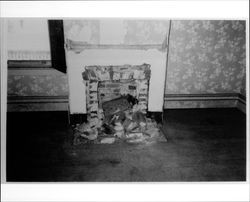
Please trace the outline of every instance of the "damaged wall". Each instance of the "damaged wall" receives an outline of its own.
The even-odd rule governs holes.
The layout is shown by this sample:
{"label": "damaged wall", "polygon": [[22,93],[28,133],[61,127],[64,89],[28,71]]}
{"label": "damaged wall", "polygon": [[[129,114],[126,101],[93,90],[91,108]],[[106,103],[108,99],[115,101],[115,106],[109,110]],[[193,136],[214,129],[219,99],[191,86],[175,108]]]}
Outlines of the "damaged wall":
{"label": "damaged wall", "polygon": [[[126,64],[133,65],[139,65],[146,63],[151,65],[151,78],[149,88],[149,102],[148,109],[151,111],[161,111],[163,106],[165,78],[166,58],[166,53],[155,49],[144,50],[143,45],[146,44],[157,44],[161,45],[163,40],[165,39],[168,28],[168,21],[152,21],[138,20],[134,21],[118,19],[112,20],[105,19],[97,21],[96,20],[83,22],[68,20],[64,20],[65,34],[65,38],[75,41],[80,41],[86,44],[93,45],[93,41],[98,42],[97,45],[114,44],[123,47],[122,45],[129,45],[133,44],[137,47],[133,50],[131,49],[109,48],[103,49],[95,48],[88,50],[82,50],[82,52],[75,52],[71,50],[66,51],[67,65],[68,69],[69,85],[70,113],[86,113],[86,102],[85,87],[83,83],[81,74],[84,70],[84,66],[99,65],[122,65]],[[75,90],[82,86],[82,91]],[[87,36],[86,38],[82,36]]]}
{"label": "damaged wall", "polygon": [[[79,54],[76,54],[72,51],[66,53],[68,67],[69,81],[70,103],[70,108],[72,113],[86,113],[86,106],[85,87],[83,83],[82,76],[83,71],[85,66],[98,65],[122,65],[127,64],[140,65],[146,63],[151,65],[151,77],[149,93],[149,109],[158,111],[162,108],[164,92],[164,87],[165,75],[160,72],[165,71],[165,61],[164,63],[165,53],[155,50],[144,51],[144,50],[95,50],[86,50]],[[79,90],[79,86],[82,86],[83,88]],[[154,82],[154,85],[151,84]]]}
{"label": "damaged wall", "polygon": [[[127,45],[131,44],[133,45],[156,44],[162,44],[165,38],[169,28],[169,20],[138,20],[106,19],[99,20],[95,19],[90,19],[88,20],[64,20],[64,24],[65,38],[86,43],[87,44],[112,44]],[[140,49],[140,46],[137,47]]]}
{"label": "damaged wall", "polygon": [[[192,99],[188,101],[179,101],[179,95],[197,96],[206,100],[206,95],[215,95],[240,93],[246,96],[246,84],[245,79],[246,75],[245,46],[245,21],[225,21],[219,20],[215,21],[183,20],[173,20],[172,25],[170,41],[169,66],[168,67],[167,80],[165,92],[166,96],[173,95],[177,98],[172,102],[166,101],[165,107],[171,108],[190,107],[209,107],[232,106],[232,102],[227,100],[216,101],[217,105],[214,105],[215,101],[208,100],[204,103],[200,104]],[[116,29],[112,29],[108,31],[103,28],[110,23],[108,19],[101,23],[96,19],[90,19],[88,20],[71,20],[64,23],[67,37],[73,39],[83,41],[87,44],[122,44],[126,45],[135,44],[139,46],[145,44],[156,44],[162,42],[169,26],[169,21],[155,20],[132,20],[116,21]],[[30,96],[67,96],[69,93],[68,80],[67,76],[59,73],[55,73],[56,70],[25,70],[8,70],[8,95],[21,97]],[[26,28],[26,23],[27,19],[11,19],[8,27],[9,47],[9,58],[14,59],[18,59],[31,58],[50,59],[50,54],[48,51],[48,38],[40,36],[44,31],[39,32],[37,35],[33,33],[33,38],[29,36],[30,40],[23,46],[20,39],[27,34],[25,31],[20,31],[22,27]],[[164,65],[163,56],[159,55],[155,53],[156,55],[154,59],[156,67],[160,65]],[[133,51],[125,57],[137,58],[141,65],[144,59],[139,54],[135,55]],[[37,32],[45,27],[38,24],[41,19],[35,19],[37,29],[28,29]],[[115,50],[109,50],[110,54],[116,54],[112,57],[118,57],[119,52]],[[94,57],[93,49],[88,53],[84,53],[87,57]],[[78,67],[71,70],[78,74],[83,66]],[[81,80],[80,75],[71,81],[79,83]],[[120,58],[122,65],[127,63],[124,58]],[[41,48],[36,48],[35,44],[41,44]],[[154,77],[161,76],[158,71]],[[79,97],[82,101],[82,95],[74,95]],[[95,59],[102,56],[98,54]],[[25,46],[25,50],[21,50]],[[155,88],[154,91],[159,90]]]}

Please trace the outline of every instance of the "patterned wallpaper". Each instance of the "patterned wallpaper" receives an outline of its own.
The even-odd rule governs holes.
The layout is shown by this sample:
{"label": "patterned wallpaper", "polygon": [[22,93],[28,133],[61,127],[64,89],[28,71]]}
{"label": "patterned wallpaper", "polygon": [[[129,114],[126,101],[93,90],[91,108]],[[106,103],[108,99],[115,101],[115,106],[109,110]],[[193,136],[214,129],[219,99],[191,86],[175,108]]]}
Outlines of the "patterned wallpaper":
{"label": "patterned wallpaper", "polygon": [[172,22],[172,26],[170,38],[170,43],[169,62],[167,78],[166,93],[171,94],[219,93],[240,93],[242,88],[243,81],[245,74],[246,61],[245,46],[245,21],[209,21],[205,20],[199,21],[195,20],[179,21],[176,20]]}
{"label": "patterned wallpaper", "polygon": [[123,22],[126,32],[126,33],[124,37],[124,44],[162,44],[168,32],[169,28],[169,20],[127,20]]}
{"label": "patterned wallpaper", "polygon": [[[65,38],[77,41],[85,42],[87,44],[102,44],[101,38],[107,34],[113,37],[121,37],[121,40],[116,43],[121,44],[129,45],[156,44],[162,44],[168,32],[169,24],[169,20],[136,20],[116,19],[102,20],[64,20],[64,26]],[[118,35],[114,34],[118,31]],[[110,38],[110,44],[112,41]]]}
{"label": "patterned wallpaper", "polygon": [[64,28],[65,38],[77,41],[81,41],[90,44],[99,44],[100,40],[100,25],[99,20],[64,20]]}
{"label": "patterned wallpaper", "polygon": [[246,97],[246,72],[243,78],[242,85],[240,92],[240,93]]}
{"label": "patterned wallpaper", "polygon": [[[185,21],[175,20],[172,23],[170,41],[169,64],[167,72],[167,77],[166,94],[173,94],[224,93],[240,93],[245,94],[245,70],[246,66],[245,43],[245,21],[207,21],[189,20]],[[47,96],[68,95],[68,83],[66,75],[14,75],[12,74],[8,76],[8,95],[27,96]],[[124,24],[126,31],[124,37],[124,42],[129,44],[138,43],[143,43],[146,41],[149,43],[157,43],[163,39],[162,37],[168,28],[168,22],[160,21],[156,23],[146,23],[142,20],[133,21],[127,20]],[[99,28],[98,21],[75,21],[65,25],[68,32],[72,28],[79,31],[71,31],[70,35],[76,37],[87,36],[90,41],[94,43],[99,43]],[[82,27],[89,27],[84,32]],[[79,32],[83,34],[77,35],[73,35]]]}
{"label": "patterned wallpaper", "polygon": [[68,95],[68,83],[67,76],[65,75],[51,75],[47,74],[49,75],[9,75],[8,78],[8,95],[11,96],[61,96]]}

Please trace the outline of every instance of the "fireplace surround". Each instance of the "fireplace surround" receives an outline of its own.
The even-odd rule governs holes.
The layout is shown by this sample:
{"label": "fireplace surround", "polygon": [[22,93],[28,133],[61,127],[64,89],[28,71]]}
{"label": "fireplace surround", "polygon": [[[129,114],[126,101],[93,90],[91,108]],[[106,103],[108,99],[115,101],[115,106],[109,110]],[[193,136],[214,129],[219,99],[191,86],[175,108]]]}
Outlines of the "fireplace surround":
{"label": "fireplace surround", "polygon": [[74,138],[73,142],[75,145],[83,143],[110,144],[117,142],[138,143],[143,143],[150,144],[157,141],[166,142],[166,139],[159,126],[153,117],[149,117],[147,113],[148,111],[149,90],[151,74],[150,64],[145,63],[141,65],[97,65],[85,66],[81,76],[85,86],[87,117],[87,121],[77,125],[74,128]]}
{"label": "fireplace surround", "polygon": [[83,81],[86,87],[86,98],[87,120],[90,124],[90,126],[101,126],[103,123],[104,114],[103,105],[109,101],[113,100],[122,96],[130,95],[131,96],[138,100],[138,106],[142,113],[146,114],[148,107],[148,96],[150,77],[151,73],[149,64],[143,64],[141,65],[115,65],[103,66],[99,65],[93,66],[86,66],[82,74]]}

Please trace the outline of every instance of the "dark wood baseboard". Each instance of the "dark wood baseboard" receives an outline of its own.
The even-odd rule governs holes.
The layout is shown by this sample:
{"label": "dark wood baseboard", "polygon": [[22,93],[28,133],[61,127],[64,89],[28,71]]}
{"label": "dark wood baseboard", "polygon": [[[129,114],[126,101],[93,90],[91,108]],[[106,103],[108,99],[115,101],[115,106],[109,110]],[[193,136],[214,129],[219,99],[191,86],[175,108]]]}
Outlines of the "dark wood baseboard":
{"label": "dark wood baseboard", "polygon": [[193,100],[191,101],[202,100],[206,101],[209,100],[233,100],[241,98],[245,98],[244,97],[242,94],[236,93],[209,93],[205,94],[165,94],[164,97],[165,101],[180,100]]}
{"label": "dark wood baseboard", "polygon": [[7,111],[9,112],[20,111],[18,112],[33,111],[68,111],[69,106],[68,101],[68,96],[8,96],[7,99]]}
{"label": "dark wood baseboard", "polygon": [[241,109],[246,107],[246,98],[244,95],[237,93],[217,93],[213,94],[165,94],[164,103],[164,108],[167,109],[196,108],[238,108],[240,109],[238,104],[240,101],[241,105]]}
{"label": "dark wood baseboard", "polygon": [[47,68],[45,69],[49,68],[52,68],[51,61],[49,60],[8,60],[8,69],[30,69],[28,68],[34,69],[38,68],[40,69]]}
{"label": "dark wood baseboard", "polygon": [[[238,108],[242,109],[246,108],[246,98],[244,95],[236,93],[223,93],[219,94],[166,94],[164,101],[164,108],[167,109],[197,108]],[[68,96],[8,96],[7,101],[7,111],[69,111],[69,103]],[[82,118],[76,118],[77,120]]]}

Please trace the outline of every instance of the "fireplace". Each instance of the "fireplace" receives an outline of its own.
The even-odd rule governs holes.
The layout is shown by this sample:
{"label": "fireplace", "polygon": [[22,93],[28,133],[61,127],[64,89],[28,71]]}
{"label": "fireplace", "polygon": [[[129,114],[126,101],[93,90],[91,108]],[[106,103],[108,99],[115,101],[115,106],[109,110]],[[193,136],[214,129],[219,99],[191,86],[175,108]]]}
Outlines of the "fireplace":
{"label": "fireplace", "polygon": [[150,142],[158,140],[162,141],[166,141],[155,120],[147,116],[148,106],[149,87],[151,72],[149,64],[144,64],[140,65],[108,65],[110,66],[100,65],[86,66],[84,71],[82,73],[82,78],[86,88],[86,98],[87,122],[80,124],[75,128],[74,139],[74,144],[83,143],[113,143],[117,141],[124,141],[132,143]]}
{"label": "fireplace", "polygon": [[129,64],[132,66],[141,65],[145,63],[150,65],[150,79],[148,93],[148,106],[147,108],[149,112],[162,112],[163,106],[165,80],[166,64],[165,56],[166,58],[166,53],[154,49],[146,50],[109,49],[91,49],[89,50],[85,50],[79,53],[78,53],[73,50],[69,50],[66,52],[67,62],[68,67],[67,71],[69,83],[69,104],[70,114],[74,115],[87,114],[86,91],[85,81],[83,82],[82,74],[85,70],[86,67],[92,67],[96,66],[103,67],[107,67],[111,65],[115,67],[122,66],[125,64]]}
{"label": "fireplace", "polygon": [[[168,29],[168,21],[131,21],[127,19],[104,20],[100,19],[92,21],[93,20],[65,20],[64,23],[67,70],[69,85],[69,108],[70,116],[80,118],[76,121],[72,121],[73,124],[81,123],[77,126],[75,134],[86,139],[102,142],[102,137],[124,137],[130,139],[132,135],[147,139],[145,135],[150,137],[154,134],[160,134],[156,124],[153,118],[146,117],[151,114],[158,114],[158,118],[162,118],[164,99],[164,90],[165,84]],[[141,25],[139,29],[134,30],[134,23]],[[80,121],[86,117],[86,124]],[[155,28],[148,32],[149,27]],[[110,27],[116,27],[117,29],[110,29]],[[138,35],[141,30],[143,33]],[[121,135],[124,131],[125,135]]]}
{"label": "fireplace", "polygon": [[86,97],[87,119],[91,126],[97,125],[101,126],[103,123],[104,114],[106,116],[114,111],[120,111],[126,109],[126,103],[121,103],[126,101],[125,95],[127,98],[138,100],[137,105],[142,113],[146,114],[148,106],[148,94],[150,75],[150,64],[144,64],[142,65],[131,65],[109,66],[86,66],[85,70],[82,74],[85,83],[86,89]]}

